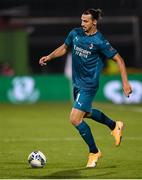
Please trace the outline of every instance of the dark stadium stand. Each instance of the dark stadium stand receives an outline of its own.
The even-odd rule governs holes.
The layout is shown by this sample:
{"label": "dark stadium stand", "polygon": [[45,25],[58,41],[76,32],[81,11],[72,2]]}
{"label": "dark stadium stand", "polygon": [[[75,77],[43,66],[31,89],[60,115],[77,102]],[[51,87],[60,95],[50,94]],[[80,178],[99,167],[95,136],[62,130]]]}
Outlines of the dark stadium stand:
{"label": "dark stadium stand", "polygon": [[[80,16],[83,10],[90,7],[103,9],[104,13],[104,19],[99,26],[103,32],[117,48],[120,53],[126,60],[126,65],[129,67],[142,67],[142,62],[139,60],[141,55],[140,49],[140,43],[141,39],[142,39],[140,35],[142,30],[140,29],[142,22],[141,18],[142,14],[141,10],[142,6],[142,0],[118,0],[120,1],[112,0],[76,0],[78,1],[70,0],[59,0],[61,1],[53,0],[0,0],[0,16],[10,16],[13,20],[13,18],[17,18],[21,20],[26,17],[26,21],[24,22],[28,28],[29,36],[29,51],[30,55],[29,59],[29,64],[31,68],[33,73],[39,73],[41,72],[36,61],[43,55],[51,51],[63,42],[67,34],[72,28],[80,25]],[[63,59],[62,64],[60,61],[56,60],[49,65],[43,72],[63,73],[65,57],[60,58]],[[119,20],[119,24],[114,20],[120,17],[127,17],[129,21],[124,22]],[[61,22],[68,16],[68,22]],[[33,18],[36,18],[37,21],[32,22]],[[105,17],[108,21],[108,23],[105,19]],[[55,19],[48,19],[53,18]],[[109,20],[114,19],[111,21]]]}

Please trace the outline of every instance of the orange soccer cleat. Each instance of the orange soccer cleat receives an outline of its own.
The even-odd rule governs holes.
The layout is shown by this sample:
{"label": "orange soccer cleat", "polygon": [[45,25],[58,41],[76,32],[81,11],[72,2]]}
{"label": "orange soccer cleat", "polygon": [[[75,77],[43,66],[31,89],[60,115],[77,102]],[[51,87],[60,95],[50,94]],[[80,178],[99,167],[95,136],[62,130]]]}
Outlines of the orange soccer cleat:
{"label": "orange soccer cleat", "polygon": [[89,153],[88,162],[86,167],[88,168],[92,168],[95,167],[99,159],[102,155],[100,151],[97,152],[99,153]]}
{"label": "orange soccer cleat", "polygon": [[123,122],[119,121],[116,121],[116,125],[114,129],[111,133],[111,134],[115,139],[115,145],[118,146],[120,145],[122,137],[122,133],[124,126]]}

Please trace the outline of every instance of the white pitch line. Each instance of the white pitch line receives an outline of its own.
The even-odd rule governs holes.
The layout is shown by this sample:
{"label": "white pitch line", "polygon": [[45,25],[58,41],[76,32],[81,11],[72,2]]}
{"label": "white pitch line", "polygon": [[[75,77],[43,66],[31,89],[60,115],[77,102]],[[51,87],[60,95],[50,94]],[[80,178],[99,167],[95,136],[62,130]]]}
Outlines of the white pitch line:
{"label": "white pitch line", "polygon": [[[65,141],[82,141],[82,139],[80,138],[35,138],[21,139],[17,139],[14,138],[10,139],[4,139],[0,140],[0,142],[25,142],[23,141],[32,142],[37,142],[42,141],[40,142],[45,141],[45,142],[52,141],[57,141],[55,142],[62,141],[60,142]],[[129,141],[130,140],[134,141],[132,140],[137,140],[142,141],[142,136],[138,136],[140,137],[126,137],[122,138]],[[94,138],[100,140],[104,139],[105,138],[99,137]],[[108,139],[107,136],[106,139]]]}
{"label": "white pitch line", "polygon": [[118,105],[112,106],[113,105],[109,105],[104,107],[106,109],[115,109],[116,112],[118,110],[122,111],[126,111],[137,112],[142,113],[142,107],[132,107],[134,108],[130,107],[126,106],[127,107],[119,107],[119,105],[117,106]]}

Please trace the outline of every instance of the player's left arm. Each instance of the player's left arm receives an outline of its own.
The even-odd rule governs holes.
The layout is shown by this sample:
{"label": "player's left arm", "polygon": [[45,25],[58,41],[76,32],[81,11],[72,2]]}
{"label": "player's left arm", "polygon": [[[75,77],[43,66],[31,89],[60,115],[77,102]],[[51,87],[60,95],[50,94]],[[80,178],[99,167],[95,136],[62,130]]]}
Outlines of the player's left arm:
{"label": "player's left arm", "polygon": [[122,57],[117,53],[112,59],[116,62],[119,68],[122,80],[122,82],[123,90],[126,96],[129,97],[129,94],[133,93],[132,92],[132,88],[128,81],[127,73],[125,63]]}

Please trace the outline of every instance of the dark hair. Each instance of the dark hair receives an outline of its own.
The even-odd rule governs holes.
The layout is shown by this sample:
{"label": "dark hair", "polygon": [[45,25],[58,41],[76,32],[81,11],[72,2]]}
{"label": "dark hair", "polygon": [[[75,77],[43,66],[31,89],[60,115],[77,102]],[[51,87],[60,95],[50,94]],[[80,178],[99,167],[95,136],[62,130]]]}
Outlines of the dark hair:
{"label": "dark hair", "polygon": [[93,9],[91,8],[86,10],[82,13],[86,15],[91,14],[92,18],[96,20],[100,20],[98,19],[102,18],[102,10],[100,9]]}

